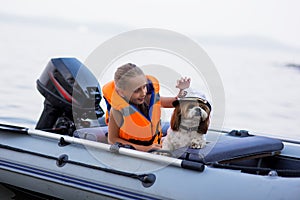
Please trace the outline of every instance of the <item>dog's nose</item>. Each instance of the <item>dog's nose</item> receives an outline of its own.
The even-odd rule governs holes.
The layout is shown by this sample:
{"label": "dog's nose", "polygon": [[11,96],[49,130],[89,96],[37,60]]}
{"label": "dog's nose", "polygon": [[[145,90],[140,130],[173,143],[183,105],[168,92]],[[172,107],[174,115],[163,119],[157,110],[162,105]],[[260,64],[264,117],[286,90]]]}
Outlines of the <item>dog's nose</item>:
{"label": "dog's nose", "polygon": [[201,108],[197,107],[198,108],[195,108],[196,113],[194,114],[197,116],[201,116]]}

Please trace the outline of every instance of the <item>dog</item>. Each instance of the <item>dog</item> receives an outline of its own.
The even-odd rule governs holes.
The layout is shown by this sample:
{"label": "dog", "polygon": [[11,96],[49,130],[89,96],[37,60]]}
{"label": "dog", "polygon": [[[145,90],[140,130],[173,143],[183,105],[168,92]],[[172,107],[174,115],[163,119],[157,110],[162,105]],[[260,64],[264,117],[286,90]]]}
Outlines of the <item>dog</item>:
{"label": "dog", "polygon": [[205,134],[207,133],[208,127],[210,123],[210,117],[211,107],[207,100],[197,97],[187,97],[173,102],[174,110],[171,117],[170,126],[164,139],[162,145],[162,150],[172,151],[184,147],[197,149],[204,148],[206,143]]}

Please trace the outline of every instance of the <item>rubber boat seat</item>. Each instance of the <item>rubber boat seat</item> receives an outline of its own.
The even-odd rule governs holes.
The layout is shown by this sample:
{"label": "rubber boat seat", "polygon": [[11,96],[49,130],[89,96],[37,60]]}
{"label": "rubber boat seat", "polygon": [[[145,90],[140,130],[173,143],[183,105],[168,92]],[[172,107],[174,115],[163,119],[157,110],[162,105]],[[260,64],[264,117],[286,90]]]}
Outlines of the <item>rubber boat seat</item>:
{"label": "rubber boat seat", "polygon": [[271,138],[260,136],[246,135],[246,136],[227,134],[219,137],[215,142],[208,142],[205,148],[201,149],[182,148],[177,150],[173,152],[173,155],[182,159],[194,161],[203,163],[207,164],[216,162],[223,163],[227,163],[233,161],[244,159],[257,158],[280,154],[280,151],[284,148],[282,141],[278,139]]}
{"label": "rubber boat seat", "polygon": [[74,137],[85,139],[93,141],[105,143],[107,144],[108,142],[107,138],[108,128],[107,126],[104,126],[100,127],[84,128],[75,130],[73,134],[74,134]]}

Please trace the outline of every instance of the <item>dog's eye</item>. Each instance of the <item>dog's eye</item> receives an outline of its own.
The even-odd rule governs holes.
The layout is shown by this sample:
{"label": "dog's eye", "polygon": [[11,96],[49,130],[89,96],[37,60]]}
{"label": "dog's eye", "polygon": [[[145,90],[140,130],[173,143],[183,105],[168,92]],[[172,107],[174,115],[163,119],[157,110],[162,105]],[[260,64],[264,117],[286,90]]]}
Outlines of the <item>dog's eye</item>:
{"label": "dog's eye", "polygon": [[191,109],[195,106],[191,105],[190,105],[189,104],[188,109]]}

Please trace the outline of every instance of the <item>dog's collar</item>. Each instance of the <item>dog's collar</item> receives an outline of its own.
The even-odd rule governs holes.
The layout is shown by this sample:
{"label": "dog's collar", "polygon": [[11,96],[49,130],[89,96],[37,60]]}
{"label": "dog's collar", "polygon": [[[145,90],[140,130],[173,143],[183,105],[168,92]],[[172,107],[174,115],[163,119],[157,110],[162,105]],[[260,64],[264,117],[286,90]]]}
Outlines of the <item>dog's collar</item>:
{"label": "dog's collar", "polygon": [[178,127],[181,128],[187,131],[198,131],[199,127],[200,126],[190,127],[189,127],[181,125]]}

